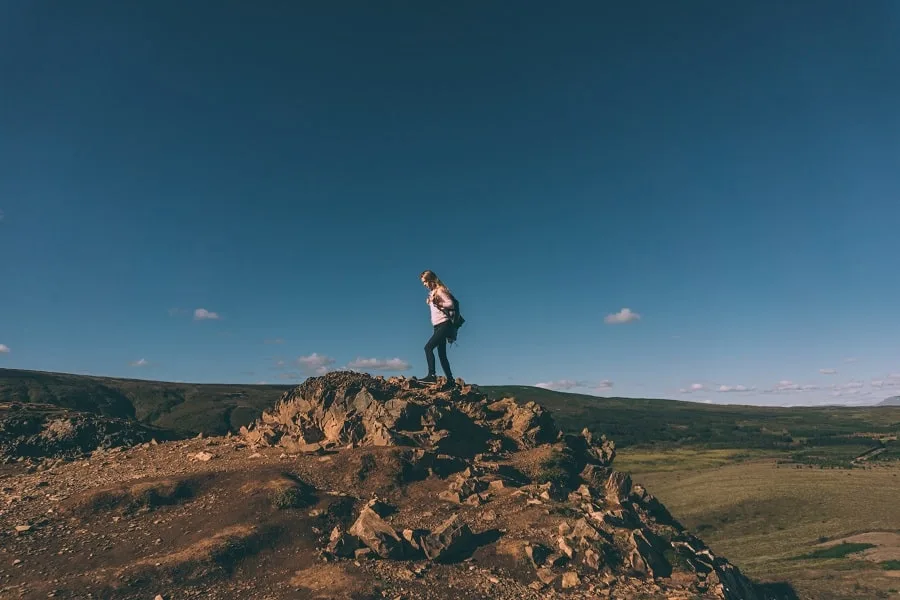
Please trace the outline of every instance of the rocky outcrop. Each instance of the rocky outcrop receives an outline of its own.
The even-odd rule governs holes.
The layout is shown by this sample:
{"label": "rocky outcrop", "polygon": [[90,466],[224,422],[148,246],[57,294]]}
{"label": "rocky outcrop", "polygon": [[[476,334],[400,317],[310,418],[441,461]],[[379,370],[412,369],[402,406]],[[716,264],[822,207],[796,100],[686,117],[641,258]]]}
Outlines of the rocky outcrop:
{"label": "rocky outcrop", "polygon": [[109,417],[93,413],[80,412],[51,405],[31,403],[0,403],[0,461],[24,458],[74,458],[100,449],[141,444],[155,439],[161,441],[172,437],[169,432],[143,425],[133,420]]}
{"label": "rocky outcrop", "polygon": [[[338,525],[322,538],[323,551],[337,560],[367,556],[396,561],[456,562],[501,537],[526,568],[533,570],[535,585],[579,592],[615,588],[623,599],[635,594],[676,593],[689,597],[735,600],[765,600],[764,595],[728,561],[716,555],[675,520],[665,507],[627,474],[614,470],[615,444],[586,430],[577,435],[560,433],[550,413],[536,403],[520,403],[510,398],[492,401],[470,385],[446,393],[408,379],[374,377],[356,373],[334,373],[312,379],[282,397],[275,409],[241,432],[252,446],[279,446],[290,452],[329,452],[350,446],[412,446],[419,466],[442,487],[428,498],[441,503],[441,519],[429,528],[415,527],[414,514],[395,514],[391,507],[376,499],[364,505],[347,531]],[[472,510],[483,510],[481,519],[473,519]]]}
{"label": "rocky outcrop", "polygon": [[290,452],[313,452],[325,448],[352,446],[411,446],[429,449],[438,453],[469,458],[481,452],[528,448],[555,440],[560,435],[550,413],[534,403],[520,405],[511,399],[491,402],[473,386],[462,385],[451,391],[441,392],[416,380],[397,377],[387,379],[351,372],[336,372],[307,380],[295,389],[285,393],[272,411],[266,411],[255,423],[241,429],[241,433],[253,446],[279,446]]}

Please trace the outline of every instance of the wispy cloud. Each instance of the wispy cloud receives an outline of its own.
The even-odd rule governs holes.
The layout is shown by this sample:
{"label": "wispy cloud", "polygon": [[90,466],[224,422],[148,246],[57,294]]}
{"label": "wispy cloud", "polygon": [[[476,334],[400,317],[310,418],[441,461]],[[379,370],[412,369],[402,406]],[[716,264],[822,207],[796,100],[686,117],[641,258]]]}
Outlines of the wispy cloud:
{"label": "wispy cloud", "polygon": [[281,338],[276,338],[272,339],[267,339],[263,342],[266,344],[270,344],[268,345],[275,344],[283,344],[284,340]]}
{"label": "wispy cloud", "polygon": [[8,346],[4,344],[0,344],[0,354],[7,354],[11,352],[11,350]]}
{"label": "wispy cloud", "polygon": [[346,365],[350,369],[354,369],[378,371],[405,371],[411,368],[410,363],[399,358],[384,359],[370,358],[357,358]]}
{"label": "wispy cloud", "polygon": [[742,385],[720,385],[715,391],[724,393],[739,392],[751,392],[756,391],[756,387],[750,387]]}
{"label": "wispy cloud", "polygon": [[198,308],[194,310],[194,320],[216,320],[220,319],[220,315],[218,313],[210,311],[204,308]]}
{"label": "wispy cloud", "polygon": [[543,382],[536,383],[534,387],[538,387],[551,390],[567,390],[579,387],[587,387],[586,382],[582,382],[564,379],[562,380]]}
{"label": "wispy cloud", "polygon": [[578,380],[560,379],[560,380],[540,382],[533,385],[537,387],[550,390],[561,391],[565,391],[579,388],[582,389],[588,389],[596,391],[602,391],[610,389],[614,386],[614,381],[607,379],[598,381]]}
{"label": "wispy cloud", "polygon": [[801,385],[790,380],[781,380],[770,390],[766,390],[767,392],[774,393],[806,392],[812,392],[820,389],[819,386],[811,384],[805,384]]}
{"label": "wispy cloud", "polygon": [[628,308],[622,308],[619,312],[607,315],[604,320],[608,324],[623,324],[639,320],[642,316]]}
{"label": "wispy cloud", "polygon": [[871,386],[879,389],[900,387],[900,373],[893,373],[884,378],[871,381]]}
{"label": "wispy cloud", "polygon": [[844,359],[845,364],[846,363],[853,363],[857,362],[858,359],[855,357],[848,357]]}
{"label": "wispy cloud", "polygon": [[130,362],[130,366],[137,367],[142,367],[147,366],[151,363],[144,358],[143,358]]}
{"label": "wispy cloud", "polygon": [[679,389],[679,392],[684,394],[705,391],[707,387],[700,383],[693,383],[692,385],[686,388]]}
{"label": "wispy cloud", "polygon": [[819,370],[820,373],[824,375],[833,375],[837,374],[837,370],[833,368],[824,368]]}
{"label": "wispy cloud", "polygon": [[313,372],[319,375],[323,375],[331,370],[331,366],[335,363],[335,359],[314,352],[313,354],[306,356],[302,356],[297,359],[297,364],[299,365],[309,372]]}
{"label": "wispy cloud", "polygon": [[255,385],[268,385],[268,382],[264,380],[263,380],[255,382]]}

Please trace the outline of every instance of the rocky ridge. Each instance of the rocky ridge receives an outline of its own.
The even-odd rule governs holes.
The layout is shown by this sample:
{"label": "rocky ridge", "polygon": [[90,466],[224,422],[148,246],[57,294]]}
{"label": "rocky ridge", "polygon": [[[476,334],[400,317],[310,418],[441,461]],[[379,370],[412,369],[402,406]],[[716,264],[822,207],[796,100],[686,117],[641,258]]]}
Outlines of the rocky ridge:
{"label": "rocky ridge", "polygon": [[155,440],[160,441],[172,438],[169,432],[141,424],[133,420],[83,412],[45,404],[12,402],[0,404],[0,462],[9,462],[15,460],[51,458],[73,458],[87,454],[95,450],[139,444]]}
{"label": "rocky ridge", "polygon": [[[653,495],[613,468],[615,443],[584,430],[580,435],[565,434],[557,428],[550,413],[534,402],[521,405],[511,398],[493,401],[465,383],[447,392],[412,379],[371,377],[365,374],[338,372],[311,379],[283,396],[274,408],[240,433],[252,448],[277,447],[292,453],[320,454],[369,446],[407,449],[402,476],[408,482],[426,479],[439,482],[438,499],[449,506],[488,509],[467,520],[465,511],[452,512],[433,529],[417,528],[410,518],[405,524],[390,503],[374,498],[362,507],[349,529],[337,524],[321,538],[320,552],[328,560],[356,560],[373,557],[390,561],[454,562],[486,546],[513,570],[525,567],[534,589],[547,587],[574,593],[586,590],[601,597],[718,598],[733,600],[765,600],[766,594],[724,558],[715,555],[701,540],[683,528]],[[501,518],[498,513],[519,518]]]}

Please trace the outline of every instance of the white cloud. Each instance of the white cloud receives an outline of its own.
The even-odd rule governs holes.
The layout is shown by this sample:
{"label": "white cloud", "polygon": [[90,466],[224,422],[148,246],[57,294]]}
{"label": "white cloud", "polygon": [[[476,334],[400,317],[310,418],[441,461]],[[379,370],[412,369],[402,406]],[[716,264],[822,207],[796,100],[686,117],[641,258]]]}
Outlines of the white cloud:
{"label": "white cloud", "polygon": [[604,320],[608,324],[620,324],[627,323],[638,320],[641,318],[640,314],[634,312],[628,308],[622,308],[619,312],[607,315]]}
{"label": "white cloud", "polygon": [[685,388],[679,389],[680,393],[692,393],[702,391],[706,389],[704,385],[700,383],[694,383],[689,388]]}
{"label": "white cloud", "polygon": [[727,385],[720,385],[717,389],[718,392],[751,392],[757,389],[754,387],[749,387],[742,385],[733,385],[735,386]]}
{"label": "white cloud", "polygon": [[832,368],[824,368],[819,370],[820,373],[826,375],[833,375],[837,374],[837,370]]}
{"label": "white cloud", "polygon": [[885,388],[900,387],[900,374],[894,373],[888,376],[887,378],[878,380],[872,380],[871,383],[872,387],[878,388],[880,389]]}
{"label": "white cloud", "polygon": [[610,380],[602,380],[596,386],[598,390],[606,389],[610,389],[614,386],[614,382]]}
{"label": "white cloud", "polygon": [[8,346],[4,344],[0,344],[0,353],[6,354],[11,352],[11,350]]}
{"label": "white cloud", "polygon": [[848,357],[844,359],[845,364],[846,363],[853,363],[857,362],[858,359],[855,357]]}
{"label": "white cloud", "polygon": [[384,359],[370,358],[358,358],[348,363],[347,368],[354,369],[380,371],[404,371],[410,369],[411,365],[406,361],[399,358]]}
{"label": "white cloud", "polygon": [[141,358],[141,359],[134,361],[133,361],[129,364],[134,367],[141,367],[149,365],[149,360],[148,362],[145,358]]}
{"label": "white cloud", "polygon": [[331,370],[331,366],[335,363],[334,359],[330,357],[314,353],[307,356],[302,356],[297,359],[297,363],[306,370],[314,372],[318,375],[323,375],[327,373]]}
{"label": "white cloud", "polygon": [[567,390],[579,387],[585,387],[586,383],[571,380],[567,380],[562,380],[545,382],[540,382],[535,384],[536,387],[553,390]]}
{"label": "white cloud", "polygon": [[215,320],[220,319],[219,314],[215,312],[209,311],[203,308],[199,308],[194,310],[194,320]]}
{"label": "white cloud", "polygon": [[771,392],[804,392],[815,391],[819,389],[819,386],[810,384],[802,385],[789,380],[780,380],[773,390],[768,390]]}
{"label": "white cloud", "polygon": [[264,380],[260,380],[262,381],[257,381],[255,385],[268,385],[268,382]]}

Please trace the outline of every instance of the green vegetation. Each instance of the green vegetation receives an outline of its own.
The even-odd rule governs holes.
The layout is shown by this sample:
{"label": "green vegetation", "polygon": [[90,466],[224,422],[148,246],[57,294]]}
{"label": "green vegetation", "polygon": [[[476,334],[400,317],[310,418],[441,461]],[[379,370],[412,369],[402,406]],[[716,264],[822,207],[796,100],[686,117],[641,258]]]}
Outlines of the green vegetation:
{"label": "green vegetation", "polygon": [[900,570],[900,560],[890,560],[879,563],[879,566],[884,570],[889,570],[891,571]]}
{"label": "green vegetation", "polygon": [[799,558],[804,559],[831,559],[842,558],[855,553],[875,547],[873,544],[863,543],[848,543],[846,542],[831,546],[817,549],[810,553]]}
{"label": "green vegetation", "polygon": [[[764,453],[758,459],[744,458],[728,464],[728,454],[722,450],[682,449],[675,453],[672,465],[661,468],[672,451],[660,449],[655,457],[646,446],[621,449],[616,460],[617,468],[630,472],[635,482],[645,485],[685,527],[699,535],[716,553],[725,556],[747,574],[760,581],[788,581],[795,587],[801,599],[832,600],[855,598],[876,598],[896,584],[896,579],[885,576],[876,555],[862,559],[847,555],[839,561],[826,556],[854,551],[845,546],[814,558],[808,556],[821,550],[821,544],[830,540],[839,543],[849,536],[867,532],[893,532],[900,521],[900,503],[895,502],[900,473],[900,466],[895,463],[868,469],[828,469],[787,467]],[[886,535],[887,541],[858,540],[880,544],[895,543]],[[879,545],[879,550],[895,551],[893,546]],[[740,456],[743,451],[735,450],[734,455]]]}
{"label": "green vegetation", "polygon": [[298,508],[307,505],[307,500],[306,495],[299,489],[295,487],[285,487],[274,491],[271,496],[271,501],[273,506],[278,509]]}
{"label": "green vegetation", "polygon": [[[616,442],[617,448],[644,448],[649,453],[668,452],[659,460],[672,461],[672,453],[682,449],[697,450],[721,450],[729,456],[724,462],[769,456],[822,467],[851,467],[855,458],[883,445],[880,439],[900,433],[900,407],[842,407],[790,408],[737,405],[716,405],[660,399],[607,398],[559,392],[524,386],[491,386],[482,388],[491,398],[514,397],[520,402],[535,401],[550,409],[561,428],[574,432],[586,427],[596,435],[605,434]],[[885,456],[878,455],[880,460],[900,459],[900,447],[892,446]]]}
{"label": "green vegetation", "polygon": [[186,384],[0,369],[0,402],[42,403],[115,417],[130,418],[184,435],[194,435],[200,432],[210,435],[223,435],[229,431],[234,431],[256,419],[264,409],[272,407],[288,386],[221,385],[217,384]]}

